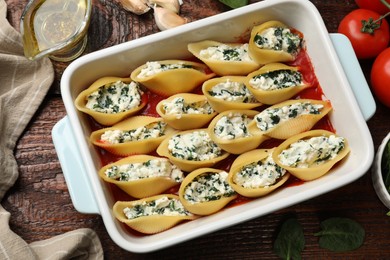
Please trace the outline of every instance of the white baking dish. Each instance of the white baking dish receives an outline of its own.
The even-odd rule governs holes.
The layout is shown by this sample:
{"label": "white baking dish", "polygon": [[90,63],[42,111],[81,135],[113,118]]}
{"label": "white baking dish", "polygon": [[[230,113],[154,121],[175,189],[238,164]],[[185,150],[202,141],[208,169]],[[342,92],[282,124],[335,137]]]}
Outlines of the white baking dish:
{"label": "white baking dish", "polygon": [[[374,156],[372,139],[365,121],[375,112],[375,106],[359,66],[352,66],[356,71],[349,71],[347,78],[319,12],[308,0],[267,0],[172,29],[115,46],[82,57],[70,64],[64,73],[61,82],[61,91],[67,114],[66,121],[77,146],[72,148],[81,155],[81,173],[91,186],[91,192],[109,234],[116,244],[131,252],[149,252],[169,246],[260,216],[314,197],[345,185],[362,176],[371,166]],[[154,235],[140,237],[131,235],[114,217],[112,213],[113,197],[106,185],[98,176],[97,172],[101,165],[94,147],[89,143],[88,138],[91,131],[85,115],[77,111],[73,102],[79,93],[97,79],[104,76],[128,76],[132,70],[147,61],[189,57],[190,53],[186,49],[187,43],[208,39],[225,42],[235,41],[254,25],[276,18],[304,33],[307,49],[320,84],[327,98],[331,100],[334,110],[330,118],[339,135],[346,137],[350,144],[351,152],[347,160],[329,174],[315,181],[307,182],[302,185],[286,188],[267,196],[236,207],[227,208],[216,214],[179,225],[167,231]],[[363,95],[358,95],[356,99],[348,80],[353,81],[359,79]],[[72,150],[58,152],[64,173],[74,166],[66,165],[60,158],[76,156],[63,154]],[[369,106],[368,110],[358,108],[357,98],[361,105]],[[63,146],[55,141],[57,151]]]}

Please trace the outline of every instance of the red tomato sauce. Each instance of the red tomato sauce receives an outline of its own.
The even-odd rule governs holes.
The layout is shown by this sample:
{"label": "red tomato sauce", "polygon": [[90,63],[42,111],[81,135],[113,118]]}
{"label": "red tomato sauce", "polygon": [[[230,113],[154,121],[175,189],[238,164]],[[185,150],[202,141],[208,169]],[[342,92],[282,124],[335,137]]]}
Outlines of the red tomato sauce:
{"label": "red tomato sauce", "polygon": [[[324,98],[324,94],[315,74],[314,70],[309,57],[305,50],[301,50],[296,59],[292,62],[285,64],[292,66],[297,66],[302,74],[305,82],[309,83],[312,86],[300,92],[295,98],[298,99],[305,99],[303,98],[320,100]],[[159,117],[158,113],[156,111],[156,104],[166,98],[146,90],[142,101],[147,101],[146,105],[139,114],[148,116]],[[136,200],[114,185],[107,183],[115,201],[122,200],[120,201]],[[112,154],[102,149],[97,147],[98,154],[99,154],[102,166],[109,164],[123,158]],[[336,132],[331,123],[328,116],[324,116],[312,129],[322,129],[334,132]],[[213,167],[222,170],[229,171],[231,165],[237,156],[235,155],[230,155],[230,156]],[[235,200],[231,201],[227,207],[231,207],[244,204],[254,199],[252,199],[239,195]],[[284,140],[269,139],[262,143],[258,148],[272,148],[277,146]],[[285,188],[300,185],[305,182],[293,176],[291,176],[287,182],[282,186]],[[90,124],[92,131],[102,127],[90,118]],[[165,192],[165,193],[178,194],[179,185]],[[129,232],[137,236],[145,236],[142,234],[129,228],[128,226],[124,225]],[[201,85],[192,93],[202,94],[201,89]],[[256,110],[263,111],[267,106],[263,106]],[[151,155],[158,156],[154,151]]]}

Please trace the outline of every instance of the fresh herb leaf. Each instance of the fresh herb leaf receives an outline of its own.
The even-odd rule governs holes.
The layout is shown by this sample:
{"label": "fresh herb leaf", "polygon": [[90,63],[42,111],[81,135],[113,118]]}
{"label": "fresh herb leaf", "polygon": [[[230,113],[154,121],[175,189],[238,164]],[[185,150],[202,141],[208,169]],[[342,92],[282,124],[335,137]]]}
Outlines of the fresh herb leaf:
{"label": "fresh herb leaf", "polygon": [[355,221],[347,218],[342,218],[337,217],[333,218],[330,218],[320,223],[322,230],[314,235],[320,237],[319,242],[320,247],[336,252],[343,252],[353,250],[359,248],[363,244],[365,235],[365,231],[361,225]]}
{"label": "fresh herb leaf", "polygon": [[382,157],[381,167],[383,179],[385,186],[386,187],[388,192],[390,193],[390,141],[385,145]]}
{"label": "fresh herb leaf", "polygon": [[218,0],[222,3],[234,9],[237,8],[244,6],[248,4],[248,0]]}
{"label": "fresh herb leaf", "polygon": [[292,259],[297,260],[301,259],[301,252],[304,248],[305,242],[303,230],[299,222],[294,218],[290,218],[283,223],[280,230],[274,243],[274,251],[277,255],[283,259]]}

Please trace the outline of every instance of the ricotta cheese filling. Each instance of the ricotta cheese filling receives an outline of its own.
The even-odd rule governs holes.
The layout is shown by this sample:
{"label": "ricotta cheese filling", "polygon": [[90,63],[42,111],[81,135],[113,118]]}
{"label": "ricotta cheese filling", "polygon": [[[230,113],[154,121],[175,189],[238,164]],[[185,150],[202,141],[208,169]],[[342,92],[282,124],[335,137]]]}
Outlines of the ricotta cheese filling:
{"label": "ricotta cheese filling", "polygon": [[196,161],[201,161],[210,160],[219,156],[222,155],[222,150],[218,147],[216,143],[211,140],[209,134],[203,130],[180,134],[172,136],[168,142],[168,149],[172,156],[185,160]]}
{"label": "ricotta cheese filling", "polygon": [[300,140],[296,142],[291,144],[288,148],[282,151],[278,156],[278,158],[282,164],[287,166],[299,168],[307,168],[314,165],[315,166],[320,165],[328,161],[333,159],[337,156],[339,152],[343,150],[345,146],[345,139],[342,137],[338,137],[334,135],[330,135],[329,137],[325,136],[312,137],[312,138]]}
{"label": "ricotta cheese filling", "polygon": [[146,139],[156,138],[165,135],[166,123],[161,121],[155,122],[141,127],[129,130],[120,130],[118,129],[105,131],[101,136],[101,141],[111,144],[126,143],[126,142],[143,140]]}
{"label": "ricotta cheese filling", "polygon": [[156,61],[152,61],[150,62],[146,62],[146,66],[142,69],[138,75],[139,78],[144,78],[152,76],[165,71],[170,70],[185,68],[194,68],[193,66],[186,64],[182,62],[175,64],[162,64]]}
{"label": "ricotta cheese filling", "polygon": [[178,199],[171,198],[164,196],[159,199],[147,202],[143,201],[136,204],[131,207],[127,207],[123,209],[123,212],[128,219],[134,219],[140,217],[156,215],[169,216],[191,216],[192,214],[185,209],[182,204]]}
{"label": "ricotta cheese filling", "polygon": [[97,90],[93,92],[87,96],[87,100],[86,107],[92,110],[103,113],[112,114],[123,112],[136,108],[141,105],[141,97],[143,93],[140,89],[138,84],[134,82],[127,84],[121,81],[116,81],[118,82],[107,84],[102,86]]}
{"label": "ricotta cheese filling", "polygon": [[185,188],[184,193],[184,198],[189,202],[193,204],[198,203],[218,200],[224,197],[229,197],[235,195],[235,191],[232,188],[227,181],[228,173],[224,171],[217,173],[205,173],[198,176]]}
{"label": "ricotta cheese filling", "polygon": [[252,60],[248,52],[248,43],[233,47],[225,44],[221,44],[217,46],[212,46],[207,48],[200,51],[199,55],[203,58],[214,60],[223,61],[244,61],[251,62]]}
{"label": "ricotta cheese filling", "polygon": [[160,158],[162,159],[154,159],[143,162],[122,164],[120,165],[114,165],[110,167],[105,170],[105,175],[110,178],[120,181],[133,181],[147,178],[160,177],[165,177],[173,180],[176,182],[182,182],[183,178],[183,173],[177,166],[172,164],[166,159]]}
{"label": "ricotta cheese filling", "polygon": [[314,114],[320,114],[324,106],[321,104],[313,104],[309,102],[302,103],[298,102],[293,104],[285,106],[274,108],[267,108],[258,114],[253,118],[256,120],[257,126],[260,130],[265,131],[273,128],[281,123],[297,117],[301,115]]}
{"label": "ricotta cheese filling", "polygon": [[207,101],[203,101],[191,103],[186,103],[183,97],[177,97],[170,101],[167,101],[163,103],[163,108],[165,112],[166,115],[175,115],[179,119],[184,114],[211,114],[215,112]]}
{"label": "ricotta cheese filling", "polygon": [[303,78],[302,74],[298,71],[288,70],[275,70],[277,71],[272,71],[252,77],[249,82],[255,89],[260,89],[266,91],[281,89],[298,86],[303,85]]}
{"label": "ricotta cheese filling", "polygon": [[242,138],[250,136],[250,134],[247,127],[249,123],[252,119],[247,116],[247,115],[239,113],[230,113],[227,115],[220,118],[217,122],[214,127],[214,131],[215,135],[222,139],[227,140]]}
{"label": "ricotta cheese filling", "polygon": [[222,82],[217,84],[211,88],[208,92],[210,95],[218,99],[224,100],[225,101],[234,102],[251,103],[256,102],[256,100],[252,93],[249,90],[245,85],[244,83],[227,80],[226,82]]}
{"label": "ricotta cheese filling", "polygon": [[245,188],[251,188],[251,189],[263,187],[268,187],[276,183],[278,179],[285,175],[286,170],[276,164],[272,158],[272,153],[264,159],[244,166],[234,175],[233,180],[236,184],[241,186]]}
{"label": "ricotta cheese filling", "polygon": [[287,52],[293,55],[298,53],[302,45],[302,39],[299,35],[295,34],[288,28],[276,27],[272,28],[269,28],[256,35],[254,39],[255,44],[260,48]]}

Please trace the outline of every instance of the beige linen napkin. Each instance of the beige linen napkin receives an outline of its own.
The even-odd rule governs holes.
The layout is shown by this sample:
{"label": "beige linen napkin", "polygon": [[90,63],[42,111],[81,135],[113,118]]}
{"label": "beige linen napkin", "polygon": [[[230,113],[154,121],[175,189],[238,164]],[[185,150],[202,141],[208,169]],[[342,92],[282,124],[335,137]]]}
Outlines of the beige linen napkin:
{"label": "beige linen napkin", "polygon": [[[9,188],[13,186],[18,176],[18,168],[13,153],[16,143],[19,138],[46,95],[53,81],[54,73],[50,60],[47,58],[32,62],[24,58],[21,36],[8,22],[6,18],[7,7],[4,0],[0,0],[0,202]],[[78,229],[49,239],[28,244],[9,228],[10,214],[0,204],[0,259],[103,259],[103,253],[100,241],[95,232],[90,229]]]}

